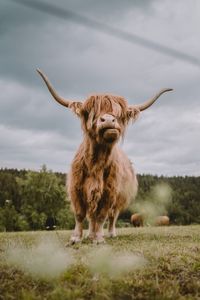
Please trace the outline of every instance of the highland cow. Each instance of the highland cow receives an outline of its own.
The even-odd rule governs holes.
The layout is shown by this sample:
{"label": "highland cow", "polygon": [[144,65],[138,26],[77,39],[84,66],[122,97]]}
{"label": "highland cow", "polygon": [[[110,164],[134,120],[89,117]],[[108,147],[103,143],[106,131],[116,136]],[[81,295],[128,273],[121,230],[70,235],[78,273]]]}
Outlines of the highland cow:
{"label": "highland cow", "polygon": [[115,225],[117,219],[120,212],[128,206],[131,200],[135,198],[138,184],[136,176],[131,163],[122,150],[117,146],[117,142],[124,136],[125,130],[129,122],[135,120],[138,116],[140,112],[146,109],[154,103],[160,95],[172,89],[163,89],[153,98],[140,105],[129,105],[123,97],[106,94],[92,95],[83,102],[67,100],[59,96],[50,83],[47,77],[39,70],[37,70],[45,82],[50,92],[56,101],[62,105],[72,110],[80,119],[84,135],[83,140],[73,160],[67,181],[68,191],[76,223],[74,231],[71,237],[71,243],[81,242],[83,232],[83,221],[87,217],[89,224],[89,238],[99,243],[104,241],[103,226],[108,217],[108,233],[110,237],[116,236]]}

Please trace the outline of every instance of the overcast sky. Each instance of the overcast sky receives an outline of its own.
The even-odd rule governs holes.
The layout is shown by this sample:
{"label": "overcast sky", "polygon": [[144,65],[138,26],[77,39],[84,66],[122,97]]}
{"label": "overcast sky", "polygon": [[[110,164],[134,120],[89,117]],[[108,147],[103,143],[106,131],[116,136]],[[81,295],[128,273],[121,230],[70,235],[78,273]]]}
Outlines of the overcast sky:
{"label": "overcast sky", "polygon": [[[79,120],[69,111],[55,102],[35,70],[38,66],[45,72],[54,86],[61,95],[67,98],[84,100],[89,94],[107,92],[124,96],[130,104],[143,102],[163,88],[174,88],[173,92],[164,94],[152,107],[142,113],[137,121],[129,127],[124,141],[121,146],[134,164],[137,173],[172,175],[200,175],[200,66],[154,50],[126,41],[68,19],[65,19],[18,4],[9,0],[0,0],[0,88],[1,92],[0,111],[0,167],[33,169],[37,170],[45,163],[50,170],[65,172],[69,170],[70,163],[81,140],[82,136]],[[100,1],[96,0],[45,0],[49,4],[56,4],[60,8],[70,10],[100,22],[182,52],[200,60],[200,0],[161,0],[104,0]]]}

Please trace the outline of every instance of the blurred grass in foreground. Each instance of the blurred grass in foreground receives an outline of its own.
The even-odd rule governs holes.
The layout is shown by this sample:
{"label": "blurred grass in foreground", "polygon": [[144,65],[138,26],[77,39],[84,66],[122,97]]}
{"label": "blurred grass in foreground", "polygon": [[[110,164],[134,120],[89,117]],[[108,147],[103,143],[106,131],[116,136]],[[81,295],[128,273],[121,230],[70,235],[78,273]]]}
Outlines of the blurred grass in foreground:
{"label": "blurred grass in foreground", "polygon": [[[42,232],[0,233],[0,300],[13,299],[46,299],[50,300],[65,299],[200,299],[200,225],[188,226],[152,227],[118,229],[119,236],[114,239],[107,239],[107,245],[93,245],[85,240],[82,244],[66,248],[64,247],[70,235],[70,231]],[[34,273],[29,272],[30,267],[34,269]],[[46,275],[45,270],[52,274]],[[32,260],[32,264],[26,262]]]}

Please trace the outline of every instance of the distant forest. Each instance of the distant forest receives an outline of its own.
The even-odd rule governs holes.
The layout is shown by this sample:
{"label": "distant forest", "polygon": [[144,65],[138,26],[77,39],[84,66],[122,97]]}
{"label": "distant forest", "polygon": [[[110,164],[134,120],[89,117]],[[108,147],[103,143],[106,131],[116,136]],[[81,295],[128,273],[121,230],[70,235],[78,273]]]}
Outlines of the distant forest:
{"label": "distant forest", "polygon": [[[0,169],[0,231],[13,231],[36,230],[46,229],[48,219],[53,219],[57,229],[72,229],[74,225],[74,220],[66,192],[65,184],[66,182],[66,175],[61,173],[55,173],[48,170],[44,165],[39,172],[13,169]],[[165,214],[169,216],[171,224],[183,225],[200,223],[200,177],[179,177],[169,177],[146,175],[138,175],[139,188],[137,197],[134,203],[125,211],[120,216],[118,222],[118,226],[130,226],[130,218],[132,213],[137,212],[144,212],[144,207],[149,215],[153,213],[159,215]],[[160,186],[170,189],[170,192],[166,195],[162,193],[163,189],[160,189],[160,195],[155,193],[155,188]]]}

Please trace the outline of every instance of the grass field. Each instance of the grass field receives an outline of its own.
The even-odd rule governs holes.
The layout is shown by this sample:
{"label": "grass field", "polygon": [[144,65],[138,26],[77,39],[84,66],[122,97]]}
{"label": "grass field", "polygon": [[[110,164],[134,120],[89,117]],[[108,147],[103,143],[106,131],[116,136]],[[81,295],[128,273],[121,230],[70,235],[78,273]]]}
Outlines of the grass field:
{"label": "grass field", "polygon": [[87,241],[75,246],[64,247],[70,235],[70,231],[7,233],[0,233],[0,299],[24,299],[28,300],[37,299],[46,299],[50,300],[57,299],[162,299],[200,299],[200,225],[182,226],[136,228],[118,229],[119,237],[112,239],[106,239],[106,245],[94,245]]}

